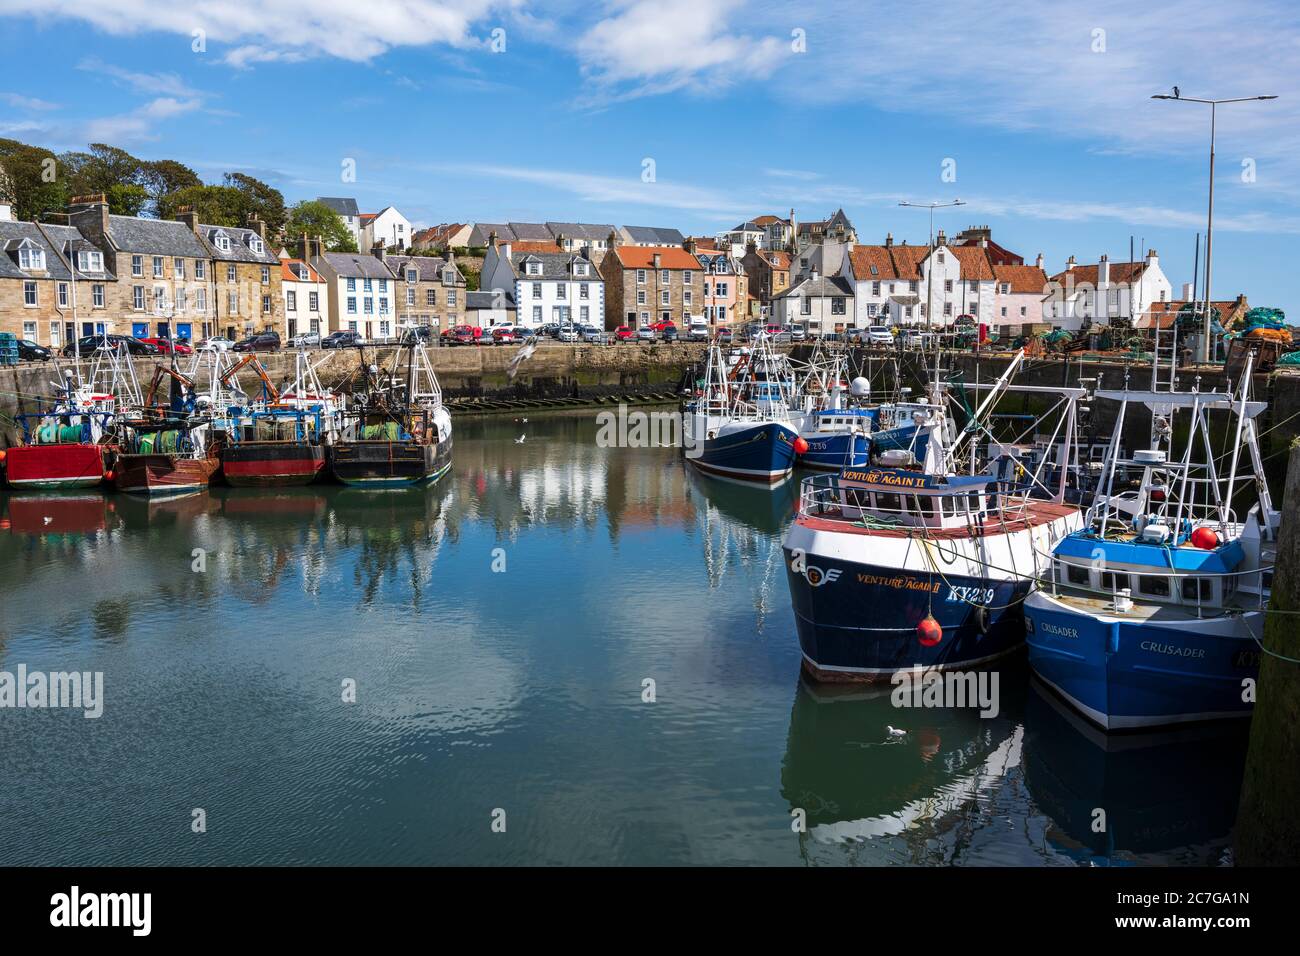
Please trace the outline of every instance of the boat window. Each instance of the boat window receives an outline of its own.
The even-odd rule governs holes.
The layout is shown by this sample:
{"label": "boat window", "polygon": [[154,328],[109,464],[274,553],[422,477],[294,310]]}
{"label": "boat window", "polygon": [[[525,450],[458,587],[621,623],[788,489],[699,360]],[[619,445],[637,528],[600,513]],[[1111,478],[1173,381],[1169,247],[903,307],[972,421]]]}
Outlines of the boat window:
{"label": "boat window", "polygon": [[1071,564],[1067,564],[1067,575],[1069,583],[1087,586],[1090,584],[1090,572],[1087,567]]}
{"label": "boat window", "polygon": [[1130,579],[1128,574],[1108,572],[1103,572],[1101,582],[1103,590],[1112,591],[1118,591],[1131,588]]}
{"label": "boat window", "polygon": [[1166,597],[1170,595],[1169,578],[1162,576],[1145,576],[1139,576],[1139,588],[1142,593],[1153,596]]}
{"label": "boat window", "polygon": [[968,496],[969,506],[969,510],[973,513],[977,513],[982,510],[981,503],[981,495],[977,493],[972,493]]}
{"label": "boat window", "polygon": [[1199,584],[1199,596],[1201,601],[1210,601],[1212,596],[1212,583],[1210,579],[1189,577],[1182,580],[1182,596],[1185,601],[1193,602],[1197,601]]}
{"label": "boat window", "polygon": [[896,512],[901,510],[901,502],[898,494],[894,493],[879,493],[874,496],[878,507],[881,511],[889,511]]}

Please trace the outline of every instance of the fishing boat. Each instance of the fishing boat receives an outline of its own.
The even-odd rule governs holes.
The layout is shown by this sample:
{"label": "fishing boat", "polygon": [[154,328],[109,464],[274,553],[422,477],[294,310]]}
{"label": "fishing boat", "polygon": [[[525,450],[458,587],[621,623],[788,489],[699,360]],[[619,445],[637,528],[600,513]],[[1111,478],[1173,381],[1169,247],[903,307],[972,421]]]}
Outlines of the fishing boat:
{"label": "fishing boat", "polygon": [[[220,466],[219,447],[214,437],[210,413],[200,411],[194,380],[174,368],[158,365],[143,406],[122,420],[121,450],[115,470],[115,486],[125,493],[148,495],[176,495],[193,493],[206,488]],[[159,388],[165,378],[170,378],[170,400],[165,404],[157,404]]]}
{"label": "fishing boat", "polygon": [[[1084,526],[1056,544],[1038,590],[1024,602],[1030,662],[1037,676],[1083,715],[1105,730],[1143,728],[1250,715],[1253,697],[1247,690],[1257,673],[1279,524],[1268,490],[1254,422],[1267,403],[1249,400],[1252,363],[1248,359],[1235,392],[1099,390],[1096,397],[1120,403],[1112,451],[1106,458],[1100,489]],[[1115,444],[1132,406],[1145,406],[1152,413],[1151,446],[1123,457]],[[1234,440],[1227,469],[1210,444],[1210,413],[1218,413]],[[1115,478],[1121,467],[1141,474],[1135,488],[1122,488]],[[1249,496],[1237,476],[1243,450],[1251,463]],[[1235,507],[1240,497],[1251,507],[1241,518]],[[1175,426],[1185,437],[1179,450]]]}
{"label": "fishing boat", "polygon": [[822,359],[820,344],[809,362],[799,386],[796,400],[805,411],[799,434],[808,447],[799,457],[799,464],[809,469],[838,471],[844,468],[864,467],[869,464],[871,449],[871,434],[875,428],[879,409],[869,405],[871,390],[869,380],[861,376],[848,380],[846,355],[841,350]]}
{"label": "fishing boat", "polygon": [[687,460],[702,472],[733,479],[774,485],[790,477],[797,455],[807,450],[807,442],[798,435],[804,414],[792,412],[793,382],[788,370],[768,347],[762,335],[753,349],[740,352],[729,361],[716,344],[711,346],[699,394],[686,406],[684,434]]}
{"label": "fishing boat", "polygon": [[255,355],[249,353],[223,375],[225,384],[236,382],[235,376],[244,366],[251,366],[257,373],[262,394],[258,400],[245,402],[245,410],[228,430],[222,449],[222,474],[226,482],[236,487],[310,484],[324,473],[328,450],[337,436],[341,409],[338,400],[321,386],[310,358],[305,351],[298,351],[294,383],[283,392],[276,388]]}
{"label": "fishing boat", "polygon": [[[941,403],[927,404],[925,416],[911,422],[915,430],[910,448],[922,450],[921,460],[909,449],[882,449],[867,468],[844,469],[837,475],[818,475],[802,481],[798,513],[782,542],[804,669],[815,681],[885,681],[901,670],[965,668],[992,661],[1019,648],[1025,637],[1020,605],[1035,579],[1037,557],[1081,524],[1079,509],[1064,502],[1064,484],[1041,496],[1008,493],[1000,478],[1004,462],[961,468],[964,456],[973,455],[975,428],[1011,386],[1009,381],[1021,359],[1019,354],[955,440]],[[1072,445],[1081,389],[1055,389],[1060,407],[1055,432]]]}
{"label": "fishing boat", "polygon": [[382,370],[363,361],[360,373],[361,380],[330,456],[330,470],[335,479],[347,485],[370,487],[393,487],[435,482],[450,470],[452,458],[452,423],[423,343],[405,336],[402,345],[395,350],[390,368]]}
{"label": "fishing boat", "polygon": [[81,378],[81,364],[63,371],[63,382],[53,383],[57,393],[53,399],[37,398],[34,410],[15,416],[22,434],[19,444],[1,453],[6,468],[5,477],[10,485],[20,488],[52,490],[96,487],[112,479],[117,452],[117,421],[125,404],[138,404],[141,398],[131,362],[123,347],[96,350],[88,376]]}

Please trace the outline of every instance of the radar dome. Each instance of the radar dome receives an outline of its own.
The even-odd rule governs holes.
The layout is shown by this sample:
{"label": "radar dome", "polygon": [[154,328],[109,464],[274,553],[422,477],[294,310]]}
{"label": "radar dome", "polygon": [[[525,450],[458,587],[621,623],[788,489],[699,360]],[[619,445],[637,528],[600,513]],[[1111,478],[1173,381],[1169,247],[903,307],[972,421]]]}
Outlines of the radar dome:
{"label": "radar dome", "polygon": [[853,379],[850,384],[850,388],[851,394],[855,397],[870,397],[870,381],[864,377],[859,376]]}

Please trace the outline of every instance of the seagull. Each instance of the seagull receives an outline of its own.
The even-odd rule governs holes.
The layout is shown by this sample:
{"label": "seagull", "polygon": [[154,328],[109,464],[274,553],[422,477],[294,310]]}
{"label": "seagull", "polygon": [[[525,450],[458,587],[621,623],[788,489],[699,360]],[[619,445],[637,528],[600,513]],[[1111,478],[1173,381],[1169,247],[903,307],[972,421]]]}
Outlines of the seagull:
{"label": "seagull", "polygon": [[513,381],[517,374],[520,365],[532,355],[538,346],[538,337],[534,334],[527,339],[509,362],[507,374],[509,380]]}
{"label": "seagull", "polygon": [[53,521],[53,518],[49,516],[43,516],[43,522],[46,527]]}
{"label": "seagull", "polygon": [[1172,89],[1173,95],[1175,99],[1180,98],[1180,92],[1179,87],[1175,85]]}
{"label": "seagull", "polygon": [[516,439],[515,442],[517,444],[523,444],[526,438],[526,434]]}
{"label": "seagull", "polygon": [[887,725],[887,731],[889,736],[896,739],[905,737],[907,735],[907,731]]}

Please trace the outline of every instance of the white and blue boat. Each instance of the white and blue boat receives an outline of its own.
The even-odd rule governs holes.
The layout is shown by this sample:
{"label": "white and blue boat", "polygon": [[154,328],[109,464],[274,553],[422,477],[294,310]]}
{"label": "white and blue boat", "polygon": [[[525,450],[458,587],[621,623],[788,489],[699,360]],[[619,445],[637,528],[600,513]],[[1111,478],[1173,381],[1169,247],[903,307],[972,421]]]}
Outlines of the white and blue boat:
{"label": "white and blue boat", "polygon": [[866,467],[870,462],[871,438],[880,409],[869,404],[871,390],[869,381],[862,376],[847,382],[846,357],[841,351],[826,361],[811,361],[796,398],[805,410],[800,432],[807,445],[798,462],[805,467],[818,470],[838,471],[842,469]]}
{"label": "white and blue boat", "polygon": [[716,345],[711,347],[700,394],[686,407],[684,432],[686,459],[703,472],[735,480],[775,485],[789,478],[798,455],[807,445],[798,433],[804,414],[792,410],[793,380],[786,367],[761,341],[729,363]]}
{"label": "white and blue boat", "polygon": [[[1081,526],[1081,510],[1064,502],[1064,483],[1039,496],[1009,492],[999,476],[1001,465],[977,470],[970,428],[957,435],[941,400],[906,410],[914,432],[906,446],[881,449],[868,467],[808,478],[802,484],[798,514],[782,542],[804,670],[816,681],[886,681],[899,671],[963,669],[992,661],[1018,649],[1025,639],[1020,605],[1038,575],[1037,563],[1063,537]],[[1065,404],[1058,426],[1068,450],[1076,432],[1075,402],[1083,395],[1080,389],[1059,389]],[[977,414],[983,416],[1003,392],[1020,359],[1016,359]]]}
{"label": "white and blue boat", "polygon": [[[1104,730],[1143,728],[1249,715],[1254,697],[1248,691],[1257,673],[1279,521],[1268,494],[1254,419],[1267,405],[1248,399],[1251,365],[1248,361],[1238,392],[1097,391],[1097,397],[1121,403],[1098,494],[1083,528],[1065,537],[1056,547],[1039,589],[1024,602],[1030,664],[1037,675],[1067,702]],[[1152,446],[1124,459],[1117,446],[1127,413],[1132,405],[1144,405],[1153,413]],[[1224,471],[1210,440],[1211,412],[1228,429],[1231,461]],[[1114,474],[1123,467],[1142,475],[1135,489],[1118,488]],[[1252,487],[1238,483],[1236,473],[1243,450],[1250,460]],[[1235,507],[1244,495],[1250,510],[1240,517]],[[1186,446],[1175,451],[1175,424]]]}

